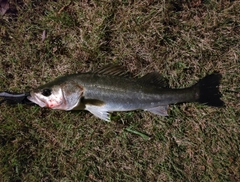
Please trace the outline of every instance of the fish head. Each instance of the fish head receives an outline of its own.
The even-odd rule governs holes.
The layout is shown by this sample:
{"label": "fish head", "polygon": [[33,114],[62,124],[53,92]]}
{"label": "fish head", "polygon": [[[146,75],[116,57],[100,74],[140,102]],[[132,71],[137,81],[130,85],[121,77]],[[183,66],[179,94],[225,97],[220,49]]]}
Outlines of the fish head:
{"label": "fish head", "polygon": [[62,89],[58,86],[54,86],[56,87],[48,88],[38,88],[30,92],[30,96],[28,96],[28,99],[33,102],[37,104],[41,107],[48,107],[54,109],[58,109],[64,104],[65,100],[63,96]]}
{"label": "fish head", "polygon": [[77,106],[81,99],[81,97],[83,93],[83,88],[81,87],[77,84],[70,81],[71,82],[64,82],[60,84],[53,84],[51,83],[41,86],[34,90],[30,92],[30,96],[28,96],[28,100],[29,100],[38,105],[41,107],[47,107],[53,109],[66,110],[70,110]]}

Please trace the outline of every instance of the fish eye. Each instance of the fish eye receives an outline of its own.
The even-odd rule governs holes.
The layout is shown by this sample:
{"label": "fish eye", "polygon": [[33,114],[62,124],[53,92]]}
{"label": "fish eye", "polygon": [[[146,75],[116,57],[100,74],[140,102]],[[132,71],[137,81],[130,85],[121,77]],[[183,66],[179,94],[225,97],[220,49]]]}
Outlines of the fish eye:
{"label": "fish eye", "polygon": [[42,95],[47,97],[51,95],[51,90],[49,89],[43,89],[42,91]]}

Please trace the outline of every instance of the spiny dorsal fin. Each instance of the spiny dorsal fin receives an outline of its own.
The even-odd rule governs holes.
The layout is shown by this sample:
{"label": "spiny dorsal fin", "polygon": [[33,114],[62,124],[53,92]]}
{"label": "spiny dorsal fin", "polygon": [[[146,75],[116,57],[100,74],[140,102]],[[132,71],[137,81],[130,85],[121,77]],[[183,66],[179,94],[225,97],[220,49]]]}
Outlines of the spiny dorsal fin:
{"label": "spiny dorsal fin", "polygon": [[94,74],[109,75],[116,76],[120,76],[124,77],[129,75],[128,74],[126,70],[126,68],[125,70],[122,66],[118,65],[107,65],[107,66],[97,69],[93,71]]}
{"label": "spiny dorsal fin", "polygon": [[141,83],[154,85],[161,88],[169,88],[169,85],[168,80],[158,73],[156,72],[151,72],[153,73],[149,73],[142,77],[138,79],[138,82],[142,82]]}

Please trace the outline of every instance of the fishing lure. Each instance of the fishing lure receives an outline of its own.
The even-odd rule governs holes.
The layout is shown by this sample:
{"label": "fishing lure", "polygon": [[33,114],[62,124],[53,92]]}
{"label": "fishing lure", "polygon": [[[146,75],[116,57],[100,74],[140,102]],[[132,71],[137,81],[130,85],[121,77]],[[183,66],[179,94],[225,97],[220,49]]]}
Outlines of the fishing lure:
{"label": "fishing lure", "polygon": [[4,92],[0,92],[0,96],[2,99],[1,101],[0,99],[0,104],[5,103],[3,102],[7,102],[9,104],[35,104],[26,98],[31,94],[28,92],[23,93],[19,93],[4,91]]}

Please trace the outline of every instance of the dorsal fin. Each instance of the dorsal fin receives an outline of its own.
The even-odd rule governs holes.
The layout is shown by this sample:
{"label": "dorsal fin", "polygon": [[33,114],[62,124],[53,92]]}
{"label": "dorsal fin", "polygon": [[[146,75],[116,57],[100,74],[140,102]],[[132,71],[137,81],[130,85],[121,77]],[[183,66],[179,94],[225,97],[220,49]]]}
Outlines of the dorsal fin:
{"label": "dorsal fin", "polygon": [[158,73],[156,72],[151,72],[153,73],[149,73],[142,77],[138,79],[138,82],[142,82],[141,83],[154,85],[161,88],[169,88],[169,85],[168,80]]}
{"label": "dorsal fin", "polygon": [[95,74],[108,75],[117,76],[121,76],[123,77],[128,76],[128,72],[123,67],[119,65],[107,65],[107,66],[97,69],[92,72]]}

